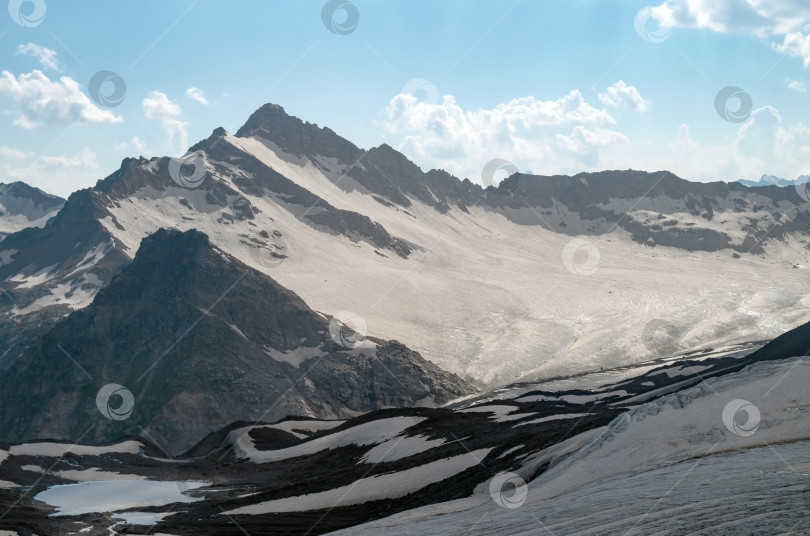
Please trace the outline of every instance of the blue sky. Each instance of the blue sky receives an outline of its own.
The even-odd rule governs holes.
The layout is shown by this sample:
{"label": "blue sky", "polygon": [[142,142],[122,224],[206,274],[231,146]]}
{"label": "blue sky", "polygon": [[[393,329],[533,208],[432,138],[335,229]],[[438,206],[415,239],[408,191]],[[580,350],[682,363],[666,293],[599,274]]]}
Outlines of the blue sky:
{"label": "blue sky", "polygon": [[[336,0],[327,5],[324,1],[192,0],[121,2],[87,0],[79,4],[52,0],[10,0],[8,12],[0,15],[0,181],[22,180],[61,195],[90,185],[117,169],[124,156],[176,156],[220,125],[233,132],[264,102],[280,103],[289,113],[331,128],[363,148],[389,142],[426,170],[435,166],[480,182],[482,166],[495,157],[509,160],[520,170],[543,174],[607,169],[669,169],[692,181],[755,179],[766,173],[792,178],[810,171],[810,5],[802,0],[750,3],[746,0],[610,0],[406,1]],[[356,26],[343,29],[348,11],[335,8],[332,32],[323,21],[323,10],[342,3],[359,15]],[[108,107],[100,100],[122,81],[127,85],[122,103]],[[739,87],[735,96],[718,111],[714,98],[727,86]],[[90,79],[101,70],[116,74],[95,92]],[[752,106],[734,115],[748,96]]]}

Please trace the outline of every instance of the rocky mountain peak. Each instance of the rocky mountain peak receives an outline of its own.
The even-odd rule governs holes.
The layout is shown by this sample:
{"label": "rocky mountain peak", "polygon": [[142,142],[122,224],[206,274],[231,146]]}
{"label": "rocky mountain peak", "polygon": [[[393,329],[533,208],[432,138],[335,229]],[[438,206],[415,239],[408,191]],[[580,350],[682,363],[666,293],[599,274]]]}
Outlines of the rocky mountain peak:
{"label": "rocky mountain peak", "polygon": [[306,122],[294,116],[288,115],[282,107],[276,104],[267,103],[252,114],[244,125],[237,131],[236,136],[241,137],[256,137],[265,139],[273,143],[283,150],[294,155],[307,157],[318,156],[336,158],[340,163],[353,164],[362,154],[362,150],[330,129]]}

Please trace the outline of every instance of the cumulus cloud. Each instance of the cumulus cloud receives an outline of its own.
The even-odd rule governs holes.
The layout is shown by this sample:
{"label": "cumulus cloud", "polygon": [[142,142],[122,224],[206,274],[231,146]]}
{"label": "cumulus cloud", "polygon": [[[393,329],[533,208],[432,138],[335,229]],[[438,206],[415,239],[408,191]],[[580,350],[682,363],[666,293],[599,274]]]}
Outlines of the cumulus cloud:
{"label": "cumulus cloud", "polygon": [[648,101],[642,97],[640,93],[636,87],[631,85],[629,86],[621,80],[611,86],[603,93],[598,94],[599,100],[603,103],[614,108],[632,110],[642,112],[646,111],[648,105]]}
{"label": "cumulus cloud", "polygon": [[802,58],[806,67],[810,68],[810,3],[805,0],[788,0],[774,1],[752,0],[667,0],[650,10],[651,15],[661,24],[670,27],[684,27],[706,29],[721,33],[744,33],[754,35],[764,39],[776,38],[782,40],[771,44],[779,53]]}
{"label": "cumulus cloud", "polygon": [[26,128],[34,128],[42,123],[60,123],[64,124],[80,122],[101,123],[119,123],[124,120],[110,111],[101,109],[94,105],[86,95],[82,92],[78,83],[70,77],[64,76],[57,81],[50,80],[45,74],[38,70],[17,76],[7,71],[0,72],[0,94],[10,97],[17,106],[18,115],[13,124]]}
{"label": "cumulus cloud", "polygon": [[186,90],[186,96],[191,99],[205,106],[207,106],[209,103],[208,99],[204,95],[202,90],[196,87],[191,87]]}
{"label": "cumulus cloud", "polygon": [[177,117],[182,115],[182,108],[175,102],[170,100],[166,94],[160,91],[151,91],[142,101],[143,110],[146,117],[152,119],[162,119],[168,117]]}
{"label": "cumulus cloud", "polygon": [[4,145],[0,145],[0,155],[8,159],[13,160],[23,160],[31,157],[34,153],[20,150],[21,149],[12,148]]}
{"label": "cumulus cloud", "polygon": [[147,147],[146,143],[137,136],[133,136],[129,142],[120,143],[116,146],[118,150],[127,151],[133,150],[142,154],[146,151]]}
{"label": "cumulus cloud", "polygon": [[809,172],[807,163],[810,159],[810,128],[800,123],[785,126],[784,119],[776,108],[766,105],[753,111],[749,120],[740,126],[728,141],[720,143],[706,143],[701,139],[695,139],[687,125],[681,125],[665,154],[649,155],[650,160],[656,162],[655,169],[664,167],[685,178],[692,180],[735,180],[739,178],[758,180],[764,173],[792,179]]}
{"label": "cumulus cloud", "polygon": [[706,28],[721,33],[730,33],[739,32],[752,34],[760,37],[779,36],[800,30],[810,19],[810,5],[804,0],[784,0],[777,2],[754,0],[667,0],[651,11],[653,17],[667,26],[678,27]]}
{"label": "cumulus cloud", "polygon": [[782,44],[774,44],[775,50],[784,54],[791,56],[802,58],[805,67],[810,68],[810,34],[806,35],[800,32],[793,32],[784,36]]}
{"label": "cumulus cloud", "polygon": [[80,153],[45,156],[26,165],[19,164],[15,165],[6,162],[1,169],[2,174],[10,180],[20,180],[39,187],[49,192],[66,197],[80,185],[85,186],[91,185],[98,180],[99,166],[96,153],[86,146]]}
{"label": "cumulus cloud", "polygon": [[57,55],[56,51],[34,43],[19,44],[16,51],[17,55],[23,55],[33,57],[45,68],[55,70],[60,70],[60,67],[56,57]]}
{"label": "cumulus cloud", "polygon": [[801,81],[791,80],[787,80],[787,87],[792,90],[802,93],[807,93],[807,87],[805,83]]}
{"label": "cumulus cloud", "polygon": [[421,101],[411,93],[400,93],[391,100],[385,111],[385,126],[390,135],[398,140],[398,147],[424,166],[441,168],[459,176],[479,182],[482,168],[490,159],[501,158],[511,161],[521,169],[531,169],[539,173],[579,171],[600,166],[604,151],[628,145],[626,136],[614,128],[617,121],[606,109],[595,106],[587,101],[580,91],[576,90],[555,100],[542,100],[531,96],[511,100],[489,109],[464,110],[451,95],[445,95],[436,102]]}
{"label": "cumulus cloud", "polygon": [[84,167],[98,169],[97,154],[88,147],[85,147],[81,153],[77,155],[44,156],[39,160],[46,165],[51,167],[62,168],[77,168]]}
{"label": "cumulus cloud", "polygon": [[175,151],[184,151],[188,146],[188,136],[187,127],[188,123],[178,118],[182,115],[182,109],[176,102],[171,100],[165,93],[156,90],[151,92],[143,99],[142,103],[144,114],[147,118],[160,121],[162,127],[169,137],[169,143]]}

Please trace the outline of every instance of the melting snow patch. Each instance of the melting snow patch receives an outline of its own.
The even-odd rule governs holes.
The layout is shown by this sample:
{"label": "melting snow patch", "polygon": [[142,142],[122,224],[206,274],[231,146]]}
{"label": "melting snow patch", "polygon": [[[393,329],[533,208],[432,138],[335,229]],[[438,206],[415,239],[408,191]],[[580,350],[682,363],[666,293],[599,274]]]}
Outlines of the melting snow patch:
{"label": "melting snow patch", "polygon": [[301,363],[302,363],[309,359],[323,357],[327,355],[322,349],[321,347],[309,347],[303,346],[287,352],[282,352],[271,348],[265,347],[265,352],[276,361],[285,362],[299,369]]}
{"label": "melting snow patch", "polygon": [[126,441],[124,442],[107,446],[93,446],[46,442],[34,443],[12,446],[9,450],[10,454],[18,456],[62,457],[69,453],[79,456],[96,456],[105,454],[116,453],[138,454],[143,446],[139,441]]}
{"label": "melting snow patch", "polygon": [[393,438],[374,447],[366,453],[360,462],[373,464],[394,461],[415,455],[437,447],[446,443],[445,438],[433,439],[429,439],[423,435],[403,437]]}
{"label": "melting snow patch", "polygon": [[403,471],[374,476],[360,479],[349,485],[322,492],[268,501],[224,512],[223,515],[258,515],[271,513],[308,511],[361,504],[366,502],[400,498],[417,491],[431,484],[440,482],[473,467],[486,457],[492,449],[488,448],[433,462]]}
{"label": "melting snow patch", "polygon": [[585,416],[592,415],[591,413],[569,413],[565,414],[561,414],[548,416],[517,424],[516,426],[520,426],[532,424],[536,424],[549,421],[569,419],[585,417]]}
{"label": "melting snow patch", "polygon": [[269,451],[261,451],[256,449],[251,442],[242,440],[248,437],[246,434],[233,436],[238,429],[229,434],[234,438],[234,452],[239,457],[245,457],[254,462],[261,463],[273,462],[317,453],[329,449],[333,449],[351,445],[363,446],[382,443],[399,435],[407,429],[426,419],[420,417],[395,417],[371,421],[312,440],[299,445],[282,449]]}

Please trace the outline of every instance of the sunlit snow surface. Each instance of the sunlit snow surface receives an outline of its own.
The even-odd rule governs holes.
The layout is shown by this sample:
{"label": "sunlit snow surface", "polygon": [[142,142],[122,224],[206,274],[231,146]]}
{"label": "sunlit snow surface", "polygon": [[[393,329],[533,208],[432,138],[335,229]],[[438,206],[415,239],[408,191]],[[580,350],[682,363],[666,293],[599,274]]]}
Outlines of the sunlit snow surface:
{"label": "sunlit snow surface", "polygon": [[[808,534],[810,530],[810,388],[810,358],[802,358],[773,363],[759,363],[739,373],[712,380],[643,405],[617,418],[587,445],[530,483],[526,503],[515,509],[502,508],[491,500],[486,490],[468,499],[421,508],[337,533],[401,535],[524,534],[580,535],[591,534]],[[738,399],[749,401],[762,413],[757,431],[749,436],[736,435],[726,428],[721,417],[728,403]]]}
{"label": "sunlit snow surface", "polygon": [[[258,212],[251,219],[223,224],[218,221],[229,208],[207,202],[205,189],[187,190],[168,183],[165,191],[148,187],[110,207],[111,215],[101,223],[134,254],[142,239],[160,227],[205,231],[216,246],[299,294],[312,309],[329,315],[350,310],[368,323],[369,335],[402,342],[445,369],[493,387],[515,381],[562,376],[638,363],[658,356],[643,335],[649,321],[662,318],[680,332],[679,350],[770,338],[809,320],[807,284],[794,266],[808,264],[806,248],[794,237],[763,244],[768,255],[731,258],[731,251],[694,252],[664,247],[652,248],[632,241],[625,230],[586,238],[601,252],[598,268],[590,277],[570,273],[560,256],[572,236],[549,230],[532,208],[510,212],[515,221],[482,206],[468,207],[469,213],[454,208],[445,215],[414,199],[407,210],[382,205],[332,161],[323,168],[284,153],[268,142],[228,135],[221,141],[235,154],[250,154],[300,186],[315,193],[336,208],[361,213],[384,227],[391,234],[417,246],[406,260],[391,252],[377,256],[374,245],[319,230],[300,219],[305,207],[287,204],[280,197],[240,192]],[[680,223],[732,232],[754,213],[740,212],[732,205],[718,207],[711,221],[682,212],[673,215]],[[261,251],[246,245],[244,236],[253,236],[261,230],[281,233],[287,260],[267,263]],[[218,181],[237,189],[232,177],[213,166],[228,167],[232,162],[210,162],[206,181]],[[567,213],[567,231],[587,234],[587,225],[556,202],[553,210]],[[645,220],[655,200],[645,199],[627,217]],[[273,357],[298,364],[312,357],[301,353]],[[194,209],[183,207],[178,201],[182,196]],[[746,236],[733,236],[735,243]]]}

